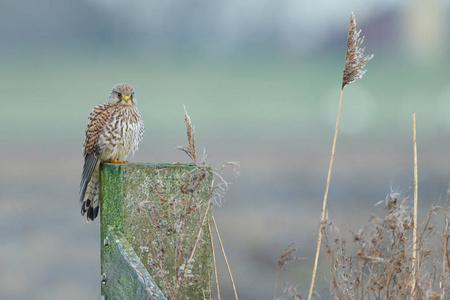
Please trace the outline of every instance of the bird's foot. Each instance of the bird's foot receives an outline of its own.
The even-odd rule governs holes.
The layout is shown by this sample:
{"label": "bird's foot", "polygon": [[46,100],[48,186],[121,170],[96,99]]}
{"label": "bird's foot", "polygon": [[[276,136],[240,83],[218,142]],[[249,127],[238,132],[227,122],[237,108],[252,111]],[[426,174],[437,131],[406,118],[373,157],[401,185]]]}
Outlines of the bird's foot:
{"label": "bird's foot", "polygon": [[121,164],[127,163],[127,161],[120,161],[116,159],[111,159],[107,160],[108,163]]}

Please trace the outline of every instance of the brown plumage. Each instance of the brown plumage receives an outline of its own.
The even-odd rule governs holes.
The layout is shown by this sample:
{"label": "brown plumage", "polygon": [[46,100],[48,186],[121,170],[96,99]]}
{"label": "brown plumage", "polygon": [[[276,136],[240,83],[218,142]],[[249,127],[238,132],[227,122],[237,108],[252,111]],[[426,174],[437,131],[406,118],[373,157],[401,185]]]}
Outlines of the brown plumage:
{"label": "brown plumage", "polygon": [[81,214],[86,217],[86,221],[93,220],[98,216],[99,208],[99,168],[101,163],[107,161],[124,161],[131,152],[134,153],[138,148],[138,144],[143,139],[144,125],[137,109],[134,88],[128,84],[125,83],[114,86],[110,93],[108,103],[101,104],[94,108],[89,117],[89,121],[86,130],[86,136],[84,144],[84,156],[85,160],[80,187]]}

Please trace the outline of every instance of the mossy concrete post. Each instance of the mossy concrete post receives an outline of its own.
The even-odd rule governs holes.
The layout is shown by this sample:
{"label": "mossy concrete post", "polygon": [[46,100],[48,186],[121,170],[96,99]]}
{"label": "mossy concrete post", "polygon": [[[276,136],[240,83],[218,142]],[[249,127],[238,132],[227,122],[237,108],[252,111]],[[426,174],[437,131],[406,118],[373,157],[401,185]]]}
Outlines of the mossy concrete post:
{"label": "mossy concrete post", "polygon": [[209,168],[180,164],[126,163],[128,164],[103,164],[101,168],[100,200],[101,220],[101,262],[102,284],[101,289],[107,300],[119,299],[209,299],[212,276],[212,255],[208,224],[211,217],[211,194],[212,174]]}

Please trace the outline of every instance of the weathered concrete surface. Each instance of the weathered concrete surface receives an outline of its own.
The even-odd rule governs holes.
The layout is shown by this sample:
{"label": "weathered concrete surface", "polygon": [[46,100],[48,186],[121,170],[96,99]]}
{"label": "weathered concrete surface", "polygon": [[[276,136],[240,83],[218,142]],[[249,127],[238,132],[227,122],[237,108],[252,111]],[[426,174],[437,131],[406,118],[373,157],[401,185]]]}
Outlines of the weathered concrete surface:
{"label": "weathered concrete surface", "polygon": [[[212,272],[212,258],[209,233],[207,226],[211,216],[210,206],[212,175],[209,169],[189,165],[151,164],[103,164],[101,170],[101,227],[102,249],[102,272],[103,274],[109,258],[105,257],[112,254],[103,244],[104,239],[110,236],[112,232],[121,232],[139,257],[151,276],[167,299],[173,299],[177,293],[177,299],[203,299],[204,295],[209,300]],[[187,267],[187,262],[193,251],[205,214],[206,218],[191,264]],[[108,293],[108,280],[102,287],[102,292]]]}
{"label": "weathered concrete surface", "polygon": [[107,295],[107,300],[140,299],[164,300],[166,299],[141,261],[138,255],[136,254],[131,245],[121,232],[116,232],[111,226],[107,230],[108,239],[102,250],[102,280],[102,295]]}

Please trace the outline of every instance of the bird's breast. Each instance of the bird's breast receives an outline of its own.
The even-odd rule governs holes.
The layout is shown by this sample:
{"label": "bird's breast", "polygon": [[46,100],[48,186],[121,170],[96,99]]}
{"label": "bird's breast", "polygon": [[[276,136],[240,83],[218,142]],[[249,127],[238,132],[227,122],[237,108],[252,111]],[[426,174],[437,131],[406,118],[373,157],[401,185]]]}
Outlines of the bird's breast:
{"label": "bird's breast", "polygon": [[136,144],[140,141],[136,141],[139,129],[139,121],[140,117],[137,113],[130,109],[121,107],[112,114],[107,126],[105,126],[105,130],[103,135],[104,143],[104,149],[102,157],[105,160],[112,159],[125,160],[129,153],[136,148]]}

